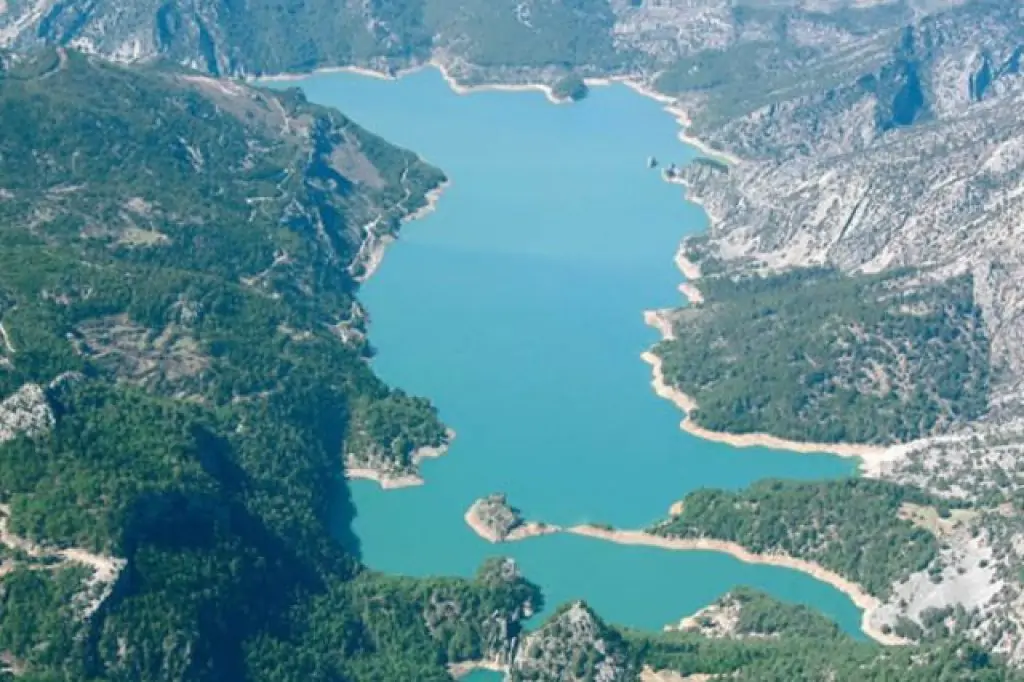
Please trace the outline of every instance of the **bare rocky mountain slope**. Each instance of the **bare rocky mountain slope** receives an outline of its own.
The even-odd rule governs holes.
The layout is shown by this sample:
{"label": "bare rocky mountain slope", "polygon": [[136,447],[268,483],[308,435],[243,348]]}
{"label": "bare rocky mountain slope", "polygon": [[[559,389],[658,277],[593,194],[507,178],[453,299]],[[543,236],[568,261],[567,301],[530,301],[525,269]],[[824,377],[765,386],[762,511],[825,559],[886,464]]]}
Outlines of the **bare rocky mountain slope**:
{"label": "bare rocky mountain slope", "polygon": [[749,83],[764,82],[761,71],[781,74],[794,65],[806,66],[810,58],[846,56],[851,63],[863,64],[867,53],[881,49],[876,38],[920,17],[960,4],[942,0],[777,0],[768,4],[751,0],[601,0],[558,2],[547,0],[419,0],[357,3],[326,0],[274,2],[255,0],[245,3],[208,0],[159,2],[154,0],[127,3],[120,0],[6,0],[0,7],[0,46],[23,47],[41,42],[75,46],[122,60],[150,59],[159,56],[219,74],[282,72],[351,64],[397,69],[437,58],[465,79],[552,79],[570,69],[593,74],[674,71],[677,80],[697,77],[690,85],[700,88],[719,81],[727,90],[737,81],[703,70],[695,75],[685,60],[703,55],[716,63],[714,51],[732,51],[771,56],[750,73]]}

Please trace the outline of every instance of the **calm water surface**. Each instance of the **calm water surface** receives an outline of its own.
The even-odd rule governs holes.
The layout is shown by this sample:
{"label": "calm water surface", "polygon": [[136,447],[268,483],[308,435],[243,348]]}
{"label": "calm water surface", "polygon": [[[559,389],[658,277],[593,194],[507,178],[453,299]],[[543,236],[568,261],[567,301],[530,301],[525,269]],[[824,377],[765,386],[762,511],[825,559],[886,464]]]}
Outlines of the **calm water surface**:
{"label": "calm water surface", "polygon": [[458,435],[448,457],[423,465],[426,486],[385,492],[367,481],[351,483],[358,514],[355,525],[367,564],[385,571],[410,575],[471,574],[486,556],[511,554],[544,590],[548,606],[583,597],[611,621],[658,630],[740,584],[762,588],[783,599],[813,605],[855,632],[860,614],[843,594],[796,571],[747,565],[720,554],[621,546],[577,536],[548,536],[496,547],[476,537],[462,521],[473,499],[500,490],[530,518],[558,524],[605,522],[624,528],[642,527],[664,517],[669,504],[699,487],[741,487],[768,476],[813,479],[850,475],[853,464],[836,458],[756,449],[737,449],[696,439],[678,430],[680,412],[650,390],[650,370],[638,356],[658,338],[642,321],[642,310],[680,304],[680,274],[671,261],[682,236],[706,229],[705,215],[644,163],[649,154],[664,162],[684,163],[694,152],[678,141],[676,124],[656,103],[620,86],[597,89],[579,106],[551,106],[540,93],[483,92],[458,97],[432,69],[389,82],[342,73],[315,75],[299,83],[312,101],[335,106],[390,141],[409,147],[446,171],[452,181],[434,214],[407,227],[361,295],[372,317],[371,340],[379,351],[373,365],[385,380],[433,400]]}
{"label": "calm water surface", "polygon": [[504,675],[500,673],[489,671],[474,671],[461,678],[460,677],[461,682],[502,682],[504,679]]}

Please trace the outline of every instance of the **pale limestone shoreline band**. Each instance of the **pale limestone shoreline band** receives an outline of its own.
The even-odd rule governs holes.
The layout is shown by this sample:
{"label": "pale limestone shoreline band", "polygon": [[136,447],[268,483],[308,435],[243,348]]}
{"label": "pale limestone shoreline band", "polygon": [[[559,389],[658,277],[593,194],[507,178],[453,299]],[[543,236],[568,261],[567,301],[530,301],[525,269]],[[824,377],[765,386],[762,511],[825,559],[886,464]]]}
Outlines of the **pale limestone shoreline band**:
{"label": "pale limestone shoreline band", "polygon": [[449,188],[451,184],[450,180],[446,179],[439,184],[426,192],[424,196],[425,204],[416,210],[408,214],[401,219],[402,224],[421,219],[434,212],[443,193]]}
{"label": "pale limestone shoreline band", "polygon": [[657,670],[646,664],[642,669],[640,675],[640,682],[710,682],[716,678],[716,675],[700,673],[693,673],[688,675],[684,675],[676,671],[670,670]]}
{"label": "pale limestone shoreline band", "polygon": [[[431,60],[425,63],[398,70],[392,73],[383,72],[363,67],[350,66],[342,67],[328,67],[317,69],[309,73],[287,73],[254,77],[249,80],[283,81],[283,82],[304,80],[312,75],[339,73],[349,73],[384,80],[396,80],[427,68],[436,68],[452,91],[459,95],[463,95],[484,91],[507,91],[511,92],[534,91],[541,91],[552,104],[565,104],[568,100],[555,97],[551,86],[540,83],[530,83],[512,84],[490,83],[469,86],[460,84],[454,79],[445,65],[435,60]],[[605,79],[594,79],[594,85]]]}
{"label": "pale limestone shoreline band", "polygon": [[771,565],[782,567],[802,572],[841,591],[862,610],[861,629],[868,636],[881,644],[892,646],[906,644],[905,640],[893,634],[883,632],[872,624],[872,615],[882,605],[879,600],[865,591],[863,587],[815,563],[786,555],[756,554],[736,543],[712,539],[690,539],[661,537],[640,531],[608,530],[587,525],[568,527],[564,532],[627,545],[648,546],[677,551],[709,551],[723,553],[745,563]]}
{"label": "pale limestone shoreline band", "polygon": [[678,289],[684,296],[691,305],[698,305],[704,303],[704,297],[700,290],[694,285],[689,282],[685,282],[679,285]]}
{"label": "pale limestone shoreline band", "polygon": [[378,236],[370,234],[363,243],[360,248],[360,252],[357,256],[357,262],[361,255],[363,248],[367,249],[368,253],[363,264],[364,270],[362,274],[355,278],[358,283],[364,283],[375,274],[383,261],[383,258],[388,246],[395,241],[395,237],[388,235],[384,235]]}
{"label": "pale limestone shoreline band", "polygon": [[[887,465],[902,458],[908,446],[898,445],[889,447],[844,443],[822,443],[790,440],[764,433],[735,434],[710,430],[699,426],[690,419],[689,413],[698,407],[696,399],[668,383],[664,375],[661,357],[650,351],[641,354],[641,359],[652,367],[652,387],[657,395],[672,402],[685,413],[679,428],[694,436],[709,441],[723,443],[737,448],[762,447],[804,454],[830,454],[842,457],[859,458],[861,472],[868,477],[880,477]],[[674,330],[664,311],[645,311],[644,319],[647,324],[658,330],[664,340],[675,339]],[[698,280],[701,275],[699,266],[688,259],[681,248],[674,257],[676,265],[688,280]]]}
{"label": "pale limestone shoreline band", "polygon": [[691,435],[705,440],[726,444],[736,448],[760,447],[806,454],[826,454],[859,459],[861,471],[867,476],[876,477],[881,475],[886,465],[900,458],[903,450],[902,446],[887,447],[841,443],[819,443],[788,440],[764,433],[735,434],[708,430],[693,423],[688,414],[699,406],[693,397],[668,384],[664,376],[661,358],[652,352],[648,351],[641,354],[642,360],[652,366],[652,387],[657,395],[672,402],[686,414],[679,427]]}
{"label": "pale limestone shoreline band", "polygon": [[[529,522],[520,527],[524,531],[517,534],[514,530],[504,541],[509,542],[552,533],[566,533],[630,546],[646,546],[675,551],[704,551],[722,553],[745,563],[777,566],[801,572],[829,585],[846,595],[862,612],[861,629],[870,638],[884,645],[899,645],[907,643],[901,637],[883,631],[873,625],[873,615],[882,603],[858,584],[814,562],[782,554],[760,554],[752,552],[738,543],[710,538],[674,538],[655,535],[644,531],[607,529],[587,524],[565,527]],[[472,506],[464,517],[467,524],[481,537],[491,542],[501,542],[473,513]],[[671,516],[682,512],[681,503],[675,503],[670,510]]]}
{"label": "pale limestone shoreline band", "polygon": [[[305,79],[312,75],[336,73],[349,73],[384,80],[395,80],[426,68],[436,68],[452,91],[460,95],[486,91],[505,91],[510,92],[541,91],[552,104],[566,104],[569,100],[556,97],[551,86],[543,83],[530,83],[512,84],[488,83],[470,86],[459,84],[451,74],[447,66],[433,59],[425,63],[398,70],[392,73],[354,66],[320,68],[308,73],[286,73],[248,78],[248,80],[286,81],[297,81]],[[691,136],[685,131],[693,124],[686,111],[679,107],[675,98],[656,91],[638,80],[633,76],[612,76],[606,77],[583,78],[584,82],[588,87],[602,87],[617,83],[621,83],[643,96],[665,105],[664,110],[672,115],[681,127],[678,137],[680,141],[697,149],[704,155],[731,165],[739,164],[740,159],[731,153],[715,149],[696,137]]]}
{"label": "pale limestone shoreline band", "polygon": [[666,310],[648,310],[644,311],[644,323],[654,328],[658,331],[663,340],[675,340],[674,330]]}
{"label": "pale limestone shoreline band", "polygon": [[462,678],[477,670],[485,670],[495,672],[504,673],[508,673],[508,666],[503,664],[497,658],[492,660],[485,660],[467,661],[449,664],[448,671],[452,678],[457,680]]}
{"label": "pale limestone shoreline band", "polygon": [[676,253],[674,261],[678,268],[682,273],[686,279],[692,281],[701,278],[701,271],[699,265],[688,259],[682,247]]}
{"label": "pale limestone shoreline band", "polygon": [[498,536],[477,516],[475,506],[473,504],[464,515],[464,519],[467,524],[479,537],[492,543],[511,542],[539,536],[557,533],[563,530],[558,526],[537,522],[526,522],[515,528],[504,538]]}
{"label": "pale limestone shoreline band", "polygon": [[404,488],[418,486],[424,484],[424,480],[417,475],[411,474],[407,474],[396,476],[373,469],[362,467],[353,467],[345,466],[345,477],[350,480],[368,480],[378,483],[382,489],[387,490]]}
{"label": "pale limestone shoreline band", "polygon": [[[419,486],[424,484],[424,480],[417,474],[403,474],[395,475],[372,468],[348,465],[349,459],[346,463],[344,475],[348,480],[368,480],[378,483],[383,490],[391,490]],[[454,429],[447,428],[444,442],[439,446],[424,446],[417,449],[411,454],[411,461],[414,466],[426,459],[432,459],[441,457],[447,454],[450,445],[457,435]]]}

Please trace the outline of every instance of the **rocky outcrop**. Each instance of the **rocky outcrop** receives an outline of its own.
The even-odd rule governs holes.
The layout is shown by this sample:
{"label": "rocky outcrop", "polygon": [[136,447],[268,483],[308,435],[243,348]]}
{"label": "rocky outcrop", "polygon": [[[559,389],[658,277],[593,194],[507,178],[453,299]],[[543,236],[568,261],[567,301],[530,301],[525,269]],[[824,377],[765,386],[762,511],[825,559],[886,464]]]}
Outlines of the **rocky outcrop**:
{"label": "rocky outcrop", "polygon": [[605,625],[586,603],[579,601],[561,608],[540,628],[524,636],[517,649],[510,667],[508,679],[514,682],[524,681],[539,682],[616,682],[636,679],[638,672],[628,660],[624,644],[616,633]]}
{"label": "rocky outcrop", "polygon": [[501,542],[508,538],[512,532],[523,525],[524,521],[519,510],[508,503],[505,495],[498,493],[476,500],[467,511],[466,519],[469,524],[478,534],[492,542]]}
{"label": "rocky outcrop", "polygon": [[37,384],[29,383],[24,385],[0,403],[0,444],[22,435],[32,437],[48,431],[55,425],[55,418],[43,388]]}
{"label": "rocky outcrop", "polygon": [[493,543],[519,540],[534,536],[558,532],[560,528],[542,523],[525,521],[522,516],[520,510],[509,504],[504,494],[496,493],[475,501],[465,513],[465,521],[479,536]]}
{"label": "rocky outcrop", "polygon": [[669,625],[664,628],[668,631],[678,631],[696,633],[708,638],[723,638],[735,636],[740,617],[742,604],[727,594],[714,603],[700,609],[691,615],[683,618],[675,625]]}
{"label": "rocky outcrop", "polygon": [[[478,668],[506,668],[514,658],[522,630],[522,621],[532,616],[541,599],[539,588],[524,578],[515,560],[508,558],[494,558],[484,563],[478,571],[474,582],[484,587],[491,598],[481,601],[478,593],[469,593],[454,582],[441,582],[427,595],[423,612],[423,620],[431,635],[447,648],[453,639],[458,639],[463,646],[455,649],[449,648],[452,674],[457,676]],[[459,657],[469,655],[471,660],[459,660]]]}

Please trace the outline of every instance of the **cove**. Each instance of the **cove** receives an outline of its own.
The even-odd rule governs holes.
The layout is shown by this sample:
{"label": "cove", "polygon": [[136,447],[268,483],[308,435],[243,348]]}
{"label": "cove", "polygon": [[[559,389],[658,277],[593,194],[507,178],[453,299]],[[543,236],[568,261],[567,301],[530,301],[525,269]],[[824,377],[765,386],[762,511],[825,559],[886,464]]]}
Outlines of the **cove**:
{"label": "cove", "polygon": [[699,487],[738,488],[765,477],[817,479],[852,475],[853,461],[760,449],[738,449],[697,439],[679,430],[680,412],[650,390],[651,370],[638,356],[658,338],[642,321],[643,310],[681,304],[681,275],[671,261],[683,235],[706,229],[706,216],[644,163],[649,155],[681,165],[695,153],[678,141],[676,123],[657,103],[620,85],[593,89],[585,102],[554,107],[539,93],[478,92],[463,96],[453,93],[435,70],[423,70],[392,82],[344,73],[316,74],[297,82],[311,101],[336,107],[384,138],[414,150],[444,170],[451,181],[435,213],[408,225],[360,296],[371,316],[370,339],[377,351],[373,366],[386,381],[432,400],[458,436],[446,457],[423,464],[424,487],[385,491],[366,481],[350,482],[364,561],[374,569],[409,575],[471,575],[487,556],[512,555],[545,593],[547,608],[583,597],[611,622],[654,630],[698,609],[736,585],[751,585],[783,599],[812,605],[858,635],[859,611],[842,593],[803,574],[779,567],[746,565],[723,554],[622,546],[577,536],[553,535],[497,546],[478,538],[463,522],[464,512],[477,497],[501,491],[531,519],[562,525],[593,522],[638,529],[664,517],[670,504]]}

